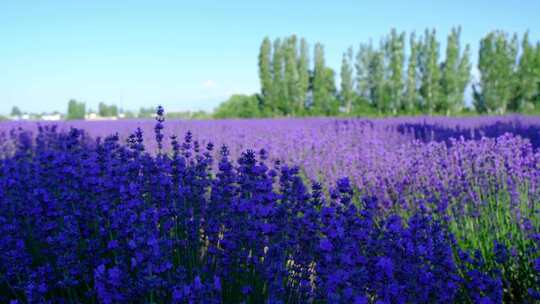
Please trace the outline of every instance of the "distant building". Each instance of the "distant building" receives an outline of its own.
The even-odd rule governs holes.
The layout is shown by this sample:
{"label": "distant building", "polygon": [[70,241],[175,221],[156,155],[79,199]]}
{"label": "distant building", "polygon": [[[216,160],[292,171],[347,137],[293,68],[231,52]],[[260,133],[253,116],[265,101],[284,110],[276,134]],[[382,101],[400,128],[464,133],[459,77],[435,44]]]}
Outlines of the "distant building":
{"label": "distant building", "polygon": [[116,120],[119,118],[115,116],[108,117],[104,117],[100,116],[96,113],[94,113],[92,112],[85,115],[85,120]]}
{"label": "distant building", "polygon": [[57,113],[55,114],[45,114],[41,116],[41,119],[47,121],[58,121],[62,119],[62,118],[61,114]]}

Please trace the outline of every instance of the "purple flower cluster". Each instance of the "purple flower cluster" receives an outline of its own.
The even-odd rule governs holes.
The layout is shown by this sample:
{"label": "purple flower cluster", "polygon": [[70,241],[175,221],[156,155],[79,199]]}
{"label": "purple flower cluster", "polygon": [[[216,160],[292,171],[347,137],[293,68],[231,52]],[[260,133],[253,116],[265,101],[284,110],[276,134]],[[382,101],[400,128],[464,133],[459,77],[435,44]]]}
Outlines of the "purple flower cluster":
{"label": "purple flower cluster", "polygon": [[[217,150],[208,140],[198,140],[190,131],[181,139],[173,135],[165,141],[164,112],[160,106],[154,130],[157,152],[145,145],[145,131],[139,128],[129,135],[90,136],[83,129],[40,126],[34,134],[22,129],[10,131],[0,149],[0,302],[28,303],[115,303],[138,302],[161,303],[498,303],[505,301],[534,301],[540,295],[540,239],[537,199],[540,195],[540,157],[528,141],[511,135],[481,140],[453,140],[449,143],[407,141],[400,137],[374,138],[384,132],[368,122],[337,121],[329,125],[334,129],[324,131],[338,142],[358,129],[375,128],[363,140],[371,140],[380,150],[372,150],[356,141],[337,153],[356,147],[369,154],[334,160],[342,168],[365,161],[350,178],[339,178],[332,173],[316,182],[317,174],[310,174],[309,155],[293,167],[291,159],[277,157],[276,146],[240,152],[220,143]],[[313,161],[318,161],[317,146],[312,146]],[[395,150],[381,148],[395,144]]]}

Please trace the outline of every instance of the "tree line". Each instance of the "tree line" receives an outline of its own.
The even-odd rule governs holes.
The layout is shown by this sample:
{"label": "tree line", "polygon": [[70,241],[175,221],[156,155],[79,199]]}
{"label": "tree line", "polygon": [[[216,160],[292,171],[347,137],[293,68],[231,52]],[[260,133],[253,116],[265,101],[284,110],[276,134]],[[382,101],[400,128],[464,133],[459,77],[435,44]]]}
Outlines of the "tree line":
{"label": "tree line", "polygon": [[480,40],[477,69],[479,74],[478,79],[472,79],[471,47],[461,43],[461,27],[454,27],[446,37],[446,49],[441,51],[441,44],[434,29],[427,29],[421,34],[401,32],[393,29],[376,44],[371,41],[360,44],[355,52],[351,46],[343,53],[340,71],[340,86],[336,87],[336,72],[326,65],[324,46],[317,42],[313,48],[313,60],[310,60],[311,48],[306,40],[295,35],[271,40],[267,36],[261,43],[258,59],[258,67],[261,92],[252,96],[236,95],[220,105],[214,114],[218,118],[241,117],[372,115],[429,114],[454,115],[473,110],[465,106],[465,93],[468,87],[472,88],[473,108],[477,113],[501,114],[513,112],[540,110],[540,42],[531,43],[526,32],[520,40],[517,35],[499,31],[490,32]]}
{"label": "tree line", "polygon": [[[98,105],[98,110],[87,109],[85,102],[78,101],[74,99],[69,100],[65,119],[70,120],[78,120],[85,119],[88,114],[93,113],[102,118],[121,118],[128,119],[139,118],[143,119],[154,118],[156,110],[155,107],[142,107],[136,112],[123,109],[114,104],[107,104],[101,101]],[[166,113],[166,117],[170,119],[208,119],[212,117],[209,113],[202,111],[171,111]],[[17,111],[21,111],[18,108],[14,107]],[[14,113],[12,109],[12,117]]]}
{"label": "tree line", "polygon": [[73,99],[69,100],[66,114],[65,118],[69,120],[80,119],[85,119],[86,115],[90,113],[94,113],[102,117],[118,117],[121,113],[125,112],[117,106],[113,104],[109,105],[101,101],[98,105],[98,110],[96,111],[86,108],[86,103]]}
{"label": "tree line", "polygon": [[[461,27],[453,27],[446,37],[446,46],[443,51],[435,29],[427,29],[421,34],[401,32],[393,29],[376,43],[372,41],[362,43],[354,50],[352,46],[343,52],[339,74],[339,88],[336,84],[337,72],[326,64],[324,45],[318,42],[311,47],[305,38],[299,38],[295,35],[271,40],[268,36],[262,40],[258,56],[258,72],[261,89],[259,93],[251,95],[234,95],[217,107],[212,114],[203,111],[168,113],[173,118],[194,119],[305,116],[376,116],[424,114],[453,115],[475,112],[481,114],[503,114],[509,112],[540,113],[540,42],[530,42],[528,31],[520,36],[502,31],[493,31],[485,35],[479,42],[475,77],[472,76],[471,47],[461,43]],[[113,105],[99,103],[97,114],[102,117],[115,117],[121,114],[126,118],[148,118],[154,115],[154,107],[140,109],[138,113],[123,110]],[[88,111],[84,102],[69,100],[66,119],[83,119]],[[467,107],[465,101],[468,88],[471,93],[472,107]],[[21,116],[17,107],[10,116]]]}

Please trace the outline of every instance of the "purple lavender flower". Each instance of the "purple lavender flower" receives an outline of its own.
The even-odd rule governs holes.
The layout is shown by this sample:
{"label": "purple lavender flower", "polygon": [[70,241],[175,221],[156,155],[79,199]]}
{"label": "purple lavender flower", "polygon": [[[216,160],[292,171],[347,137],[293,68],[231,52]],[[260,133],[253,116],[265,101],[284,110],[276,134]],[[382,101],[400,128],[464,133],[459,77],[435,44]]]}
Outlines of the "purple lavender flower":
{"label": "purple lavender flower", "polygon": [[[538,206],[540,195],[540,163],[538,122],[521,117],[522,127],[504,119],[455,120],[438,118],[373,120],[314,119],[269,121],[263,120],[170,123],[164,128],[164,109],[158,106],[156,121],[114,122],[73,122],[54,127],[23,124],[31,133],[23,129],[5,133],[0,144],[0,302],[121,302],[190,303],[253,302],[286,303],[290,302],[371,303],[533,302],[539,298],[540,272]],[[108,136],[109,127],[119,132]],[[214,152],[214,142],[222,149]]]}

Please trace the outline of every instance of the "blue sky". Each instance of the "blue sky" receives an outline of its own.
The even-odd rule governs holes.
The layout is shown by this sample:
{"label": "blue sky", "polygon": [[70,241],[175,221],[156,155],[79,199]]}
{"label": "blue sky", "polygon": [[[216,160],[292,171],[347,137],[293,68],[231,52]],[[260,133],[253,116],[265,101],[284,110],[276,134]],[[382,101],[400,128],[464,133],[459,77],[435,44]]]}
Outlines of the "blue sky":
{"label": "blue sky", "polygon": [[294,33],[307,38],[312,46],[317,40],[325,44],[327,64],[338,71],[342,53],[349,45],[355,46],[371,38],[376,41],[393,27],[399,30],[422,32],[425,27],[435,27],[442,42],[453,25],[462,25],[462,42],[470,43],[475,57],[480,38],[488,31],[498,29],[521,33],[529,28],[532,41],[540,40],[540,1],[376,1],[228,1],[0,1],[0,113],[8,113],[14,104],[24,111],[40,112],[65,111],[68,99],[77,98],[95,109],[100,101],[117,104],[124,108],[136,110],[140,107],[161,104],[171,110],[210,110],[232,93],[253,93],[259,90],[257,71],[257,53],[263,36],[280,37]]}

